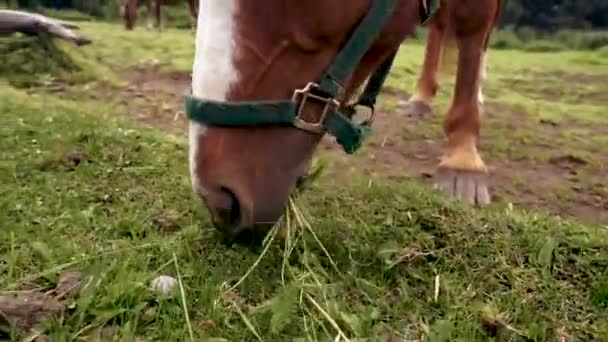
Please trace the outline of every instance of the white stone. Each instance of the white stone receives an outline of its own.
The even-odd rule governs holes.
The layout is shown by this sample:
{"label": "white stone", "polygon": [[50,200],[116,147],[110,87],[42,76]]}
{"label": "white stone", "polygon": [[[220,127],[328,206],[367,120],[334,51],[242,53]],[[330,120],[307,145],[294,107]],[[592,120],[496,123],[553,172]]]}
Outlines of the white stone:
{"label": "white stone", "polygon": [[167,295],[171,294],[175,288],[178,284],[178,280],[170,276],[164,275],[160,275],[151,281],[150,288],[155,291]]}

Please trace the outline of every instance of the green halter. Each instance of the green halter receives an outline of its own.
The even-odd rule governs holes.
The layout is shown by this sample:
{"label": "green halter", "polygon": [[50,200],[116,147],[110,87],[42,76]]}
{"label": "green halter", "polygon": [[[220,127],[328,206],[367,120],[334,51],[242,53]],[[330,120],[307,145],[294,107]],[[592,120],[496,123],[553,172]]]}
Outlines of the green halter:
{"label": "green halter", "polygon": [[[378,36],[386,21],[393,14],[394,0],[373,0],[370,10],[334,61],[324,73],[318,82],[311,82],[305,88],[296,90],[291,100],[222,102],[198,99],[190,95],[186,95],[186,112],[190,120],[209,125],[236,127],[267,125],[289,125],[316,134],[331,133],[347,153],[353,153],[359,148],[370,130],[375,100],[390,69],[396,52],[374,73],[357,103],[372,108],[372,116],[365,122],[358,124],[350,120],[354,111],[354,106],[343,107],[337,100],[342,95],[344,83],[359,64],[361,59]],[[305,121],[300,117],[308,100],[323,104],[324,108],[316,122]]]}

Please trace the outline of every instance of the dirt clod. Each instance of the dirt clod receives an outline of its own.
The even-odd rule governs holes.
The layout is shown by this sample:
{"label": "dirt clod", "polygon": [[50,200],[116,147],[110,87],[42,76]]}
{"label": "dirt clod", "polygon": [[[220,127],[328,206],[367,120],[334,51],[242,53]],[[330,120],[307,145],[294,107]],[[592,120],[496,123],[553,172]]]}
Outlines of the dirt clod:
{"label": "dirt clod", "polygon": [[83,153],[79,151],[72,151],[66,155],[66,161],[74,166],[77,166],[84,162],[88,159],[86,155]]}
{"label": "dirt clod", "polygon": [[82,275],[79,271],[69,270],[71,271],[65,271],[60,277],[59,282],[57,286],[53,292],[60,298],[62,298],[70,296],[77,292],[79,286],[81,281]]}
{"label": "dirt clod", "polygon": [[502,339],[512,340],[515,337],[521,337],[526,335],[524,333],[516,329],[507,323],[501,316],[491,312],[485,309],[481,316],[481,325],[484,331],[488,336],[495,337],[499,337]]}
{"label": "dirt clod", "polygon": [[151,307],[147,309],[146,309],[143,314],[143,320],[147,322],[151,322],[155,320],[156,318],[157,312],[156,308],[152,307]]}
{"label": "dirt clod", "polygon": [[212,329],[216,327],[216,322],[210,319],[206,319],[208,320],[204,320],[202,324],[205,329]]}
{"label": "dirt clod", "polygon": [[24,331],[28,331],[40,323],[61,315],[65,310],[65,304],[61,302],[62,299],[75,293],[81,280],[82,274],[74,270],[68,270],[61,274],[57,287],[50,291],[43,293],[41,289],[20,291],[15,294],[0,296],[0,328],[9,328],[13,327]]}
{"label": "dirt clod", "polygon": [[169,212],[163,212],[152,218],[152,221],[157,228],[161,231],[166,232],[171,232],[175,231],[179,229],[179,224],[176,223],[177,218],[177,214]]}
{"label": "dirt clod", "polygon": [[59,315],[63,312],[64,307],[60,302],[53,298],[42,293],[36,292],[25,292],[20,294],[12,295],[0,296],[0,326],[9,327],[15,327],[19,329],[28,330],[40,323],[48,320]]}
{"label": "dirt clod", "polygon": [[587,161],[580,157],[569,154],[565,155],[557,156],[549,158],[549,161],[551,164],[565,168],[571,168],[571,167],[587,165],[588,163]]}
{"label": "dirt clod", "polygon": [[100,337],[106,339],[110,339],[116,335],[116,330],[114,327],[110,326],[106,326],[102,328],[101,328],[99,333]]}
{"label": "dirt clod", "polygon": [[555,127],[559,126],[559,123],[555,121],[548,119],[541,119],[540,118],[539,123],[543,125],[547,125]]}

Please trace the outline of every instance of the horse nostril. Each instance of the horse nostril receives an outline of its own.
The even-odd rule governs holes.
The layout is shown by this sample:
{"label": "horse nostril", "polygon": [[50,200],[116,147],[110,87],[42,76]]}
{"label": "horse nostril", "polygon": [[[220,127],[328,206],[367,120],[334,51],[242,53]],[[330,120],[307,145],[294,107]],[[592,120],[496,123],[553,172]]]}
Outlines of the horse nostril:
{"label": "horse nostril", "polygon": [[221,189],[225,194],[225,195],[229,197],[230,199],[231,204],[229,212],[229,222],[236,225],[240,223],[241,216],[240,205],[238,199],[234,193],[227,188],[223,187]]}
{"label": "horse nostril", "polygon": [[232,191],[225,187],[221,187],[215,197],[215,200],[209,202],[212,213],[214,225],[221,230],[229,230],[239,225],[241,218],[241,212],[239,202],[237,198]]}

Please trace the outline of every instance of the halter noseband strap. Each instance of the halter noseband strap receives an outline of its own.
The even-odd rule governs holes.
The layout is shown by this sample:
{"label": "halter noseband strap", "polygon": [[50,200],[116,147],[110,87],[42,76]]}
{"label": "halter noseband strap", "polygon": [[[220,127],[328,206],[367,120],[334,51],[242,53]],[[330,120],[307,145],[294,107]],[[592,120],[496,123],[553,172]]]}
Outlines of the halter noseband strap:
{"label": "halter noseband strap", "polygon": [[[382,30],[384,24],[393,13],[394,0],[372,0],[370,10],[336,58],[317,83],[311,82],[304,88],[295,91],[291,100],[267,101],[253,101],[223,102],[198,99],[190,95],[186,95],[186,112],[190,120],[209,125],[236,127],[267,125],[290,125],[311,133],[320,134],[327,132],[333,135],[346,152],[350,154],[358,149],[368,132],[372,117],[361,125],[353,122],[348,108],[343,108],[337,99],[342,95],[345,82],[359,64],[361,59]],[[376,98],[391,67],[395,52],[370,79],[362,96],[357,103],[373,109]],[[323,105],[323,111],[316,122],[305,121],[301,116],[304,107],[308,101],[314,101]]]}

